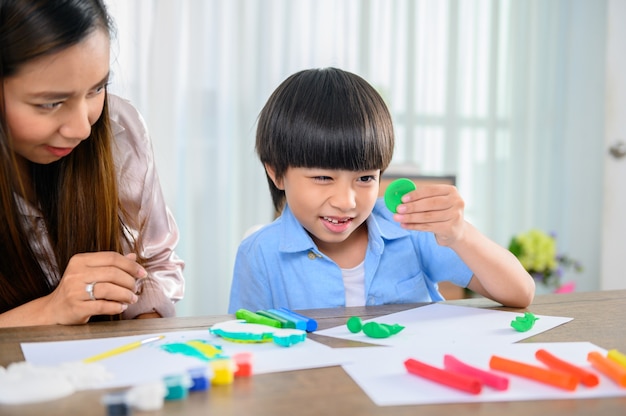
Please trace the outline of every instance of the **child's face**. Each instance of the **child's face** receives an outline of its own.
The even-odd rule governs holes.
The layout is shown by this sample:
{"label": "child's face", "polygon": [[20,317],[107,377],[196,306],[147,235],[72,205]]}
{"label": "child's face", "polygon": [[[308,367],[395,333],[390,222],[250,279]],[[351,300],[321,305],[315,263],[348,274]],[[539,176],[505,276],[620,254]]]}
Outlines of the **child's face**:
{"label": "child's face", "polygon": [[79,143],[90,135],[91,127],[98,119],[102,113],[105,95],[105,87],[109,72],[109,37],[105,30],[96,30],[81,42],[59,52],[36,59],[23,65],[16,74],[4,80],[4,88],[7,124],[13,140],[13,147],[18,155],[34,163],[48,164],[68,155]]}
{"label": "child's face", "polygon": [[275,182],[278,188],[285,191],[287,203],[294,215],[309,233],[322,251],[330,245],[350,244],[348,237],[363,224],[370,214],[378,196],[380,170],[358,171],[333,170],[314,168],[297,168],[289,167],[282,179]]}

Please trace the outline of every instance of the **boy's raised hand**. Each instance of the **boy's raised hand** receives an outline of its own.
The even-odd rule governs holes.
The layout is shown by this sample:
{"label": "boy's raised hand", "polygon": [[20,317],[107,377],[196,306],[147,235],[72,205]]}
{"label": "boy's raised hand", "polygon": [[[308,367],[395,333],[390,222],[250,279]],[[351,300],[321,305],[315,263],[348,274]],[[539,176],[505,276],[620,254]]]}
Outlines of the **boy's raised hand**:
{"label": "boy's raised hand", "polygon": [[434,233],[438,244],[445,246],[451,246],[462,237],[465,228],[464,211],[465,204],[455,186],[445,184],[424,185],[402,196],[402,204],[396,208],[397,212],[394,216],[394,220],[398,221],[404,229],[426,231]]}

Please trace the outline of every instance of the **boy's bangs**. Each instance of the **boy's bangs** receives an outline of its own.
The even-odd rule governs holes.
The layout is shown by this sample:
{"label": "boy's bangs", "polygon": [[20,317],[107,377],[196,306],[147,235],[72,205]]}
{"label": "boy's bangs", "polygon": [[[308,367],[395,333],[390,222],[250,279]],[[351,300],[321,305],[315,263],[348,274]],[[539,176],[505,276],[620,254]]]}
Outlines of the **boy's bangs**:
{"label": "boy's bangs", "polygon": [[297,167],[336,169],[355,171],[373,170],[383,168],[383,156],[379,147],[380,141],[376,140],[373,132],[365,132],[357,128],[327,129],[316,128],[308,131],[304,137],[294,138],[298,143],[291,147],[293,154],[289,156],[292,166]]}
{"label": "boy's bangs", "polygon": [[301,132],[302,137],[293,137],[293,146],[289,146],[291,153],[287,158],[292,166],[297,167],[336,169],[352,171],[361,171],[381,169],[386,168],[385,157],[386,151],[380,147],[389,142],[376,137],[376,129],[362,127],[359,122],[351,122],[337,123],[337,120],[330,121],[318,120],[314,123],[308,123],[308,127]]}

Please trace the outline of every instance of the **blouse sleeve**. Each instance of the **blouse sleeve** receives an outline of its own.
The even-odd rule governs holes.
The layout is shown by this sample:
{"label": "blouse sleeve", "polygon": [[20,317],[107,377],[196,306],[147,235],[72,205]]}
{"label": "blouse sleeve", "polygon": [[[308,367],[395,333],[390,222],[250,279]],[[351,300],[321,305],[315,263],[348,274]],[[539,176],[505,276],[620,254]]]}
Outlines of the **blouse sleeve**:
{"label": "blouse sleeve", "polygon": [[129,232],[143,244],[140,253],[146,260],[144,266],[148,273],[147,277],[138,281],[140,295],[137,303],[130,305],[123,315],[123,319],[131,319],[143,313],[157,312],[163,317],[175,316],[174,303],[181,299],[184,293],[183,262],[174,251],[179,239],[179,230],[173,217],[165,202],[156,169],[151,141],[143,118],[129,102],[113,95],[109,94],[109,109],[115,141],[113,151],[117,169],[120,198],[122,206],[126,213],[137,220],[137,224],[127,224]]}

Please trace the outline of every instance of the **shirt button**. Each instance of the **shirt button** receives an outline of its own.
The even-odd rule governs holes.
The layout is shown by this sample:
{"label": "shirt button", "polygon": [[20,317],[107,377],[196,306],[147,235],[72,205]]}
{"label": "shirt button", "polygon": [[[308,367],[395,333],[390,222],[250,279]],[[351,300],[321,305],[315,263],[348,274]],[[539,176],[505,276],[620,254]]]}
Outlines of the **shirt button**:
{"label": "shirt button", "polygon": [[317,258],[317,256],[313,251],[309,251],[308,254],[308,258],[311,260],[313,260]]}

